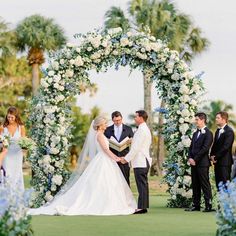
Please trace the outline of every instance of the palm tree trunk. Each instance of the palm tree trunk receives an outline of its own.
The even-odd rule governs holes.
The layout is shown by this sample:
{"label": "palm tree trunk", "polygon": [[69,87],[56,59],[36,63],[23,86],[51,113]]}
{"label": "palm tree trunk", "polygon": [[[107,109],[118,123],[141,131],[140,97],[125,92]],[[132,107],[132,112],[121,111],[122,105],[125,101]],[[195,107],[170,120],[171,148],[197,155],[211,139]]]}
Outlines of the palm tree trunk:
{"label": "palm tree trunk", "polygon": [[148,114],[149,118],[148,116],[147,124],[152,132],[153,128],[152,129],[153,124],[152,107],[151,109],[152,101],[151,102],[152,94],[152,82],[149,77],[148,77],[144,75],[143,77],[144,87],[144,109]]}
{"label": "palm tree trunk", "polygon": [[32,85],[33,95],[34,97],[37,93],[37,91],[39,87],[40,82],[39,79],[39,65],[35,63],[33,64],[32,65]]}
{"label": "palm tree trunk", "polygon": [[[152,83],[151,79],[147,76],[144,75],[143,77],[144,87],[144,110],[148,113],[149,117],[147,121],[147,124],[150,129],[151,133],[153,138],[152,145],[150,148],[150,152],[152,157],[157,157],[156,152],[157,154],[157,148],[154,147],[155,143],[156,143],[154,138],[153,131],[153,122],[152,103]],[[154,159],[151,168],[151,172],[150,170],[151,175],[155,175],[160,173],[160,170],[156,170],[159,165],[157,165],[157,159]],[[154,173],[156,174],[153,174]]]}
{"label": "palm tree trunk", "polygon": [[[158,131],[158,141],[157,154],[157,158],[158,170],[160,170],[159,175],[162,175],[162,165],[164,161],[165,152],[164,139],[162,133],[163,126],[164,120],[163,114],[161,113],[159,114]],[[164,108],[165,104],[163,100],[161,102],[161,108]]]}
{"label": "palm tree trunk", "polygon": [[[164,154],[165,156],[164,149],[164,139],[162,135],[161,136],[163,124],[163,118],[164,118],[162,113],[159,113],[158,126],[158,133],[156,145],[158,146],[154,149],[155,151],[153,154],[153,163],[150,171],[150,175],[153,176],[155,175],[160,176],[162,175],[162,166],[164,159]],[[164,106],[164,102],[162,99],[161,104],[161,108],[165,107]]]}

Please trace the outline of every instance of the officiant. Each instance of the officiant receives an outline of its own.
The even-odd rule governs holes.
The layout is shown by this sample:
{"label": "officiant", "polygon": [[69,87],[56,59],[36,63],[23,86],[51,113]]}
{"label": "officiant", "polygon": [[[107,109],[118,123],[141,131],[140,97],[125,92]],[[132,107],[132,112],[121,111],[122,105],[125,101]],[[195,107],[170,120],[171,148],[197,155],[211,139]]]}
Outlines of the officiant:
{"label": "officiant", "polygon": [[[132,138],[134,134],[133,133],[132,128],[124,124],[123,123],[123,119],[122,114],[118,111],[114,111],[111,115],[111,116],[113,123],[114,124],[108,127],[107,128],[104,134],[109,140],[112,136],[113,137],[119,142],[122,142],[126,137],[131,138]],[[125,164],[119,163],[118,164],[129,186],[130,184],[130,179],[129,181],[130,175],[130,168],[128,163]],[[129,146],[120,152],[112,148],[109,149],[113,152],[113,153],[119,157],[123,157],[126,156],[129,151]]]}

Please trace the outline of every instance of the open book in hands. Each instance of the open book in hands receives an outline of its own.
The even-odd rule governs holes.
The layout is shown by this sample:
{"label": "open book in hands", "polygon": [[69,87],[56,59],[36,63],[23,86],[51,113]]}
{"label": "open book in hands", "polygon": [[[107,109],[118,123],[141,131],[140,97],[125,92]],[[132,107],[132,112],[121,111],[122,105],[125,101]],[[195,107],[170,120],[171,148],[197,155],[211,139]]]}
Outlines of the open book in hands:
{"label": "open book in hands", "polygon": [[109,147],[119,152],[123,151],[125,149],[130,146],[131,142],[132,139],[128,137],[127,137],[120,142],[118,142],[112,135],[109,140]]}

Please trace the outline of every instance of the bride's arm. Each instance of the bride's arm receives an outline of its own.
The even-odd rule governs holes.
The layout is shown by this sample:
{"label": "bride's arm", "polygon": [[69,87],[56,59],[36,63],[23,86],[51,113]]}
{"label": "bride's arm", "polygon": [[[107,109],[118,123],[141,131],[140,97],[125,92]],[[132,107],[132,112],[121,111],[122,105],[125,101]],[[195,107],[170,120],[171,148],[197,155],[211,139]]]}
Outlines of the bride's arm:
{"label": "bride's arm", "polygon": [[116,161],[118,161],[121,159],[119,158],[114,154],[110,151],[109,147],[107,147],[107,145],[105,141],[105,140],[104,136],[105,137],[102,133],[98,133],[97,136],[97,140],[104,152],[112,159]]}

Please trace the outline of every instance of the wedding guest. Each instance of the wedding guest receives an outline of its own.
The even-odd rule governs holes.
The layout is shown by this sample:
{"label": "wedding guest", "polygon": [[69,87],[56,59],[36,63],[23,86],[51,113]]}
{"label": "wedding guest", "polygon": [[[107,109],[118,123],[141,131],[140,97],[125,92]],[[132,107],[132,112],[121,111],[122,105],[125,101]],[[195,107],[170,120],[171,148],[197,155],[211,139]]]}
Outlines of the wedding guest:
{"label": "wedding guest", "polygon": [[231,170],[233,162],[232,153],[232,147],[234,140],[234,133],[233,129],[229,126],[228,125],[228,113],[223,111],[221,111],[216,114],[216,123],[219,128],[218,128],[215,133],[214,142],[211,151],[211,159],[213,163],[215,166],[214,170],[215,172],[215,179],[217,188],[219,191],[219,183],[221,182],[225,183],[230,180]]}
{"label": "wedding guest", "polygon": [[18,109],[15,107],[10,107],[7,111],[7,112],[3,126],[1,127],[0,134],[4,135],[8,135],[10,138],[10,144],[8,148],[8,150],[5,157],[3,161],[3,168],[5,169],[7,178],[11,186],[13,187],[17,185],[20,190],[24,191],[23,172],[22,168],[23,160],[23,153],[17,142],[20,138],[25,136],[25,128],[22,121],[21,120]]}
{"label": "wedding guest", "polygon": [[201,191],[203,191],[205,202],[205,208],[202,212],[208,212],[212,211],[212,194],[210,182],[209,177],[209,168],[210,166],[209,151],[213,141],[213,135],[211,131],[206,127],[207,117],[205,113],[200,112],[195,115],[195,123],[197,127],[197,131],[193,135],[190,147],[189,149],[188,160],[191,166],[191,174],[193,194],[193,206],[185,211],[200,211],[201,195]]}
{"label": "wedding guest", "polygon": [[6,148],[2,148],[1,152],[0,153],[0,170],[2,168],[2,164],[5,156],[6,156],[7,152],[7,149]]}
{"label": "wedding guest", "polygon": [[[134,134],[133,133],[132,128],[124,124],[123,123],[123,119],[122,115],[119,111],[115,111],[111,114],[112,122],[113,120],[113,125],[109,126],[105,131],[104,135],[109,139],[113,136],[118,142],[122,142],[126,137],[131,138],[132,138]],[[129,186],[130,184],[130,168],[128,163],[123,164],[119,162],[118,164],[128,184]],[[114,149],[110,148],[110,149],[112,152],[113,153],[119,157],[121,157],[126,156],[129,151],[129,146],[122,151],[120,152]]]}

